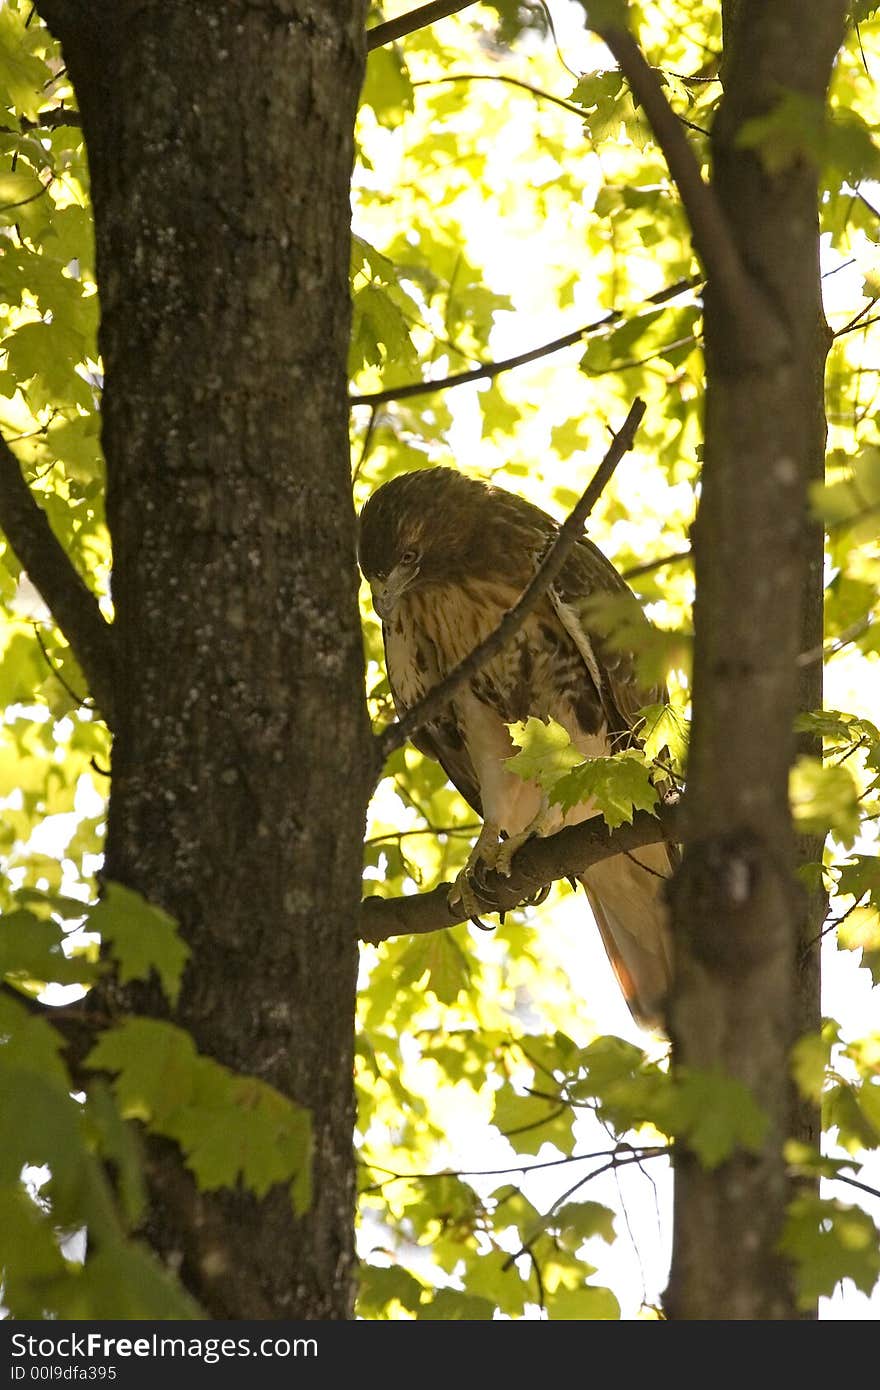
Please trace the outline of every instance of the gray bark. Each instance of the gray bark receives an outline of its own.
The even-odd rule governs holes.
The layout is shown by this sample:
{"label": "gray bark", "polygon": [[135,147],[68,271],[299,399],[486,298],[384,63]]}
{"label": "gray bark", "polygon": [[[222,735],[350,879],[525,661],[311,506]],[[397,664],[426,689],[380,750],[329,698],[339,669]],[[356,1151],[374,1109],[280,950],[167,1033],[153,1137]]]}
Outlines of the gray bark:
{"label": "gray bark", "polygon": [[[286,1192],[277,1188],[262,1202],[244,1193],[198,1194],[173,1145],[150,1146],[151,1206],[145,1233],[215,1318],[341,1318],[351,1315],[354,1205],[352,1054],[362,837],[370,764],[349,476],[346,387],[350,183],[353,121],[365,57],[362,0],[162,3],[122,0],[72,7],[48,0],[39,7],[61,40],[76,90],[90,159],[102,312],[100,341],[106,372],[102,427],[108,472],[107,513],[114,549],[116,724],[106,872],[176,915],[193,952],[175,1020],[191,1031],[200,1049],[233,1068],[255,1074],[312,1110],[315,1133],[314,1205],[296,1221]],[[127,990],[103,998],[111,1008],[163,1007],[152,995]]]}
{"label": "gray bark", "polygon": [[817,691],[802,684],[795,661],[807,633],[814,633],[822,595],[815,528],[807,521],[807,488],[823,456],[822,367],[828,340],[821,309],[818,261],[816,170],[804,159],[770,176],[755,153],[736,145],[743,121],[769,111],[784,88],[823,100],[843,26],[844,0],[738,0],[725,11],[724,95],[712,137],[714,188],[753,284],[778,325],[776,346],[748,333],[709,287],[706,302],[707,377],[706,449],[701,502],[693,538],[697,584],[694,721],[685,818],[686,852],[673,895],[678,970],[671,1018],[676,1066],[720,1070],[745,1082],[771,1121],[761,1155],[738,1154],[709,1174],[683,1143],[677,1152],[673,1263],[667,1313],[677,1319],[787,1319],[799,1317],[790,1271],[776,1249],[791,1190],[781,1149],[794,1123],[804,1132],[811,1122],[798,1108],[789,1077],[789,1050],[798,1033],[815,1024],[817,976],[812,964],[795,984],[808,907],[794,876],[796,849],[787,802],[788,773],[794,752],[793,719],[802,702],[814,703]]}

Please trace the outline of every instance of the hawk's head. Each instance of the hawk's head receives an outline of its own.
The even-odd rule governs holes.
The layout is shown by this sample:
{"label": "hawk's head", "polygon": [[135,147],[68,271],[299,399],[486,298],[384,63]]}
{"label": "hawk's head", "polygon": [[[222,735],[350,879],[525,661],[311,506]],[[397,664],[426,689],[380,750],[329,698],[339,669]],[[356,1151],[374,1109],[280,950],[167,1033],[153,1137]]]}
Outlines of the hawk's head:
{"label": "hawk's head", "polygon": [[360,515],[359,562],[372,590],[375,612],[387,621],[403,594],[431,585],[457,584],[489,574],[502,578],[521,565],[534,546],[540,546],[554,523],[534,506],[500,488],[489,486],[447,467],[436,467],[400,475],[374,491]]}

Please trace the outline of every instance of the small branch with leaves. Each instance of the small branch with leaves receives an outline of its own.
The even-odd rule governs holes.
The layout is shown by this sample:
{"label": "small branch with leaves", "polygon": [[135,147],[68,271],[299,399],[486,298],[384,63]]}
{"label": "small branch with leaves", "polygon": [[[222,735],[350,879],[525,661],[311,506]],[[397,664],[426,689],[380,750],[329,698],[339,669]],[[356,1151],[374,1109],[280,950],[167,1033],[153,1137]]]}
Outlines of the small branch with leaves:
{"label": "small branch with leaves", "polygon": [[[624,321],[626,316],[619,310],[611,310],[599,319],[532,349],[505,359],[481,364],[474,368],[432,381],[414,382],[369,393],[349,396],[349,403],[352,407],[365,405],[375,407],[384,403],[429,394],[480,381],[492,381],[500,374],[538,360],[581,342],[585,338]],[[645,303],[661,305],[702,284],[704,278],[698,275],[684,278],[645,298]]]}

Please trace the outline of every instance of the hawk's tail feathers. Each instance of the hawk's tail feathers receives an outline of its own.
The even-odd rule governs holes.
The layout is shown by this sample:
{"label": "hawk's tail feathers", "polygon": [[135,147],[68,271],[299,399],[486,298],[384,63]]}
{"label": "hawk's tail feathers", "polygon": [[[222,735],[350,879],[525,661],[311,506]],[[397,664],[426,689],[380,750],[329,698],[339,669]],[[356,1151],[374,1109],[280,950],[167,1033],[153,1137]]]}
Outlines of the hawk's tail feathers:
{"label": "hawk's tail feathers", "polygon": [[672,872],[670,847],[662,844],[642,847],[632,855],[617,855],[595,864],[580,877],[612,967],[634,1018],[644,1027],[663,1027],[664,1002],[672,980],[671,939],[665,895],[666,881]]}

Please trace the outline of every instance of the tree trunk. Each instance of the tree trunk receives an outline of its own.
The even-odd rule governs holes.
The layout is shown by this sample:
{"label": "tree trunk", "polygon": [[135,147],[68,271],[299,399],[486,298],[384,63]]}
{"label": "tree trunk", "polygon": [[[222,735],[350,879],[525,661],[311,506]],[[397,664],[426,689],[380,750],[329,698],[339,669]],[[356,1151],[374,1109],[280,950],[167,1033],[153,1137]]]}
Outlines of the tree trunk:
{"label": "tree trunk", "polygon": [[790,1048],[798,1033],[816,1024],[818,975],[809,967],[798,985],[798,961],[806,912],[804,895],[793,875],[796,855],[787,798],[795,713],[816,692],[801,683],[796,662],[806,633],[814,634],[821,587],[815,528],[807,522],[807,489],[823,455],[822,367],[828,339],[821,308],[818,260],[816,169],[802,157],[771,175],[756,152],[736,143],[743,122],[772,110],[784,88],[822,103],[843,27],[844,0],[737,0],[725,8],[724,95],[712,135],[714,186],[746,269],[776,325],[778,347],[733,317],[709,288],[705,314],[707,358],[706,445],[701,502],[693,537],[697,586],[693,732],[686,808],[686,852],[673,892],[677,961],[672,1023],[676,1067],[719,1071],[743,1081],[771,1120],[761,1155],[738,1153],[712,1173],[682,1144],[677,1147],[673,1263],[667,1308],[678,1319],[786,1319],[799,1317],[791,1273],[776,1249],[791,1191],[781,1150],[795,1117],[802,1134],[811,1122],[798,1108],[790,1079]]}
{"label": "tree trunk", "polygon": [[262,1078],[312,1111],[315,1141],[313,1208],[294,1221],[287,1192],[277,1188],[261,1202],[243,1193],[199,1194],[170,1143],[151,1146],[150,1239],[213,1318],[344,1318],[351,1315],[354,1205],[352,1054],[361,858],[369,763],[348,456],[346,361],[349,327],[349,188],[364,45],[362,0],[151,4],[122,0],[73,7],[49,0],[39,6],[61,39],[81,109],[91,168],[102,313],[100,343],[106,374],[103,431],[108,473],[107,516],[113,542],[117,712],[106,873],[176,915],[193,953],[175,1019],[218,1061]]}

